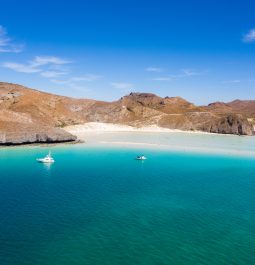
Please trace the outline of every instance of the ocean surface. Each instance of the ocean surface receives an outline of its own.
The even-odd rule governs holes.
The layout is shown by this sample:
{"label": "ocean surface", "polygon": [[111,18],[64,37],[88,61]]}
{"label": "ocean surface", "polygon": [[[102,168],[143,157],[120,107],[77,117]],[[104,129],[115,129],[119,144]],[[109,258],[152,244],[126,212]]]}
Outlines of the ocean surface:
{"label": "ocean surface", "polygon": [[[173,134],[131,133],[88,134],[86,144],[45,147],[24,147],[0,149],[0,265],[165,265],[251,265],[255,263],[255,138],[249,137]],[[50,149],[57,163],[49,166],[37,163],[35,159],[46,155]],[[137,161],[133,158],[138,154],[144,154],[149,158],[145,161]]]}

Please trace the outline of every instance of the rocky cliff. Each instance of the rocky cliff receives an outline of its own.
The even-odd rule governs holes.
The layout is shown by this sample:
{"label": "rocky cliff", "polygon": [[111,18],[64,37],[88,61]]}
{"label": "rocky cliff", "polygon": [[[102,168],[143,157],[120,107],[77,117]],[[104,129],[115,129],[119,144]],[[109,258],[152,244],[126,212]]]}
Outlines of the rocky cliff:
{"label": "rocky cliff", "polygon": [[238,102],[228,103],[214,103],[207,106],[197,106],[179,97],[168,97],[162,98],[153,94],[145,93],[133,93],[118,100],[113,102],[106,102],[84,99],[77,99],[50,94],[31,89],[18,85],[7,83],[0,83],[0,144],[16,144],[40,142],[57,142],[74,141],[76,137],[60,129],[68,125],[81,124],[87,122],[105,122],[125,124],[135,126],[156,125],[167,128],[185,130],[197,130],[215,133],[246,135],[253,135],[253,127],[250,121],[255,115],[255,105],[251,101],[242,103]]}

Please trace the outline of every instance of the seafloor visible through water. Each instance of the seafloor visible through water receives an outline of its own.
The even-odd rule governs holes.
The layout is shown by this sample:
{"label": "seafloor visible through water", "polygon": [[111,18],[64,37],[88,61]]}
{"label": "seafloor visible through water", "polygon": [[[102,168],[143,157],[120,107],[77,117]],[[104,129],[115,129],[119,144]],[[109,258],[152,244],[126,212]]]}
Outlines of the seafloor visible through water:
{"label": "seafloor visible through water", "polygon": [[[183,151],[192,143],[196,147],[196,140],[190,138],[183,141],[183,150],[160,149],[156,145],[167,143],[171,145],[164,134],[153,137],[149,134],[143,134],[128,136],[114,134],[104,137],[105,144],[87,144],[50,147],[56,163],[49,166],[37,163],[35,159],[48,153],[49,148],[37,147],[8,148],[0,149],[0,265],[97,265],[157,265],[161,264],[172,265],[248,265],[255,264],[255,159],[251,153],[255,151],[253,138],[240,137],[220,138],[213,145],[211,137],[198,142],[209,150],[214,147],[226,151],[228,147],[230,155],[220,152],[189,152]],[[142,140],[155,145],[143,145],[121,144],[124,141],[134,143]],[[149,158],[145,161],[136,161],[133,157],[142,153]],[[108,144],[111,139],[119,144]],[[238,151],[243,152],[239,157]],[[147,137],[154,140],[150,142]]]}

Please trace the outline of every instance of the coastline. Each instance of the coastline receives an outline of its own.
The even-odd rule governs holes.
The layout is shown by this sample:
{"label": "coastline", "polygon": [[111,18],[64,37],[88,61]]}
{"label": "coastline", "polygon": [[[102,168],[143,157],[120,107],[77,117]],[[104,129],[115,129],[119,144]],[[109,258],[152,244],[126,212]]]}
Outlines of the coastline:
{"label": "coastline", "polygon": [[173,130],[153,126],[137,128],[131,126],[99,123],[86,123],[88,124],[71,126],[64,128],[69,132],[77,136],[81,140],[86,141],[86,145],[87,147],[122,148],[127,148],[136,149],[140,152],[148,150],[161,150],[186,153],[197,153],[214,155],[243,156],[252,158],[255,157],[255,138],[242,136],[220,134],[201,132]]}
{"label": "coastline", "polygon": [[68,126],[62,129],[78,137],[76,141],[69,142],[49,143],[33,143],[7,146],[5,145],[0,146],[0,149],[6,148],[27,147],[56,148],[62,146],[74,145],[78,148],[118,148],[135,149],[140,152],[144,153],[159,150],[170,152],[185,153],[191,153],[213,155],[241,156],[244,157],[255,158],[255,138],[242,136],[243,137],[235,137],[237,135],[219,134],[195,131],[188,131],[174,130],[163,128],[156,126],[147,126],[138,128],[125,125],[101,123],[92,122],[81,125]]}
{"label": "coastline", "polygon": [[212,133],[200,131],[187,131],[175,129],[171,129],[160,127],[156,125],[145,126],[141,127],[136,127],[128,125],[118,124],[109,123],[93,122],[90,122],[79,125],[77,125],[67,126],[63,128],[66,131],[79,137],[82,133],[97,132],[142,132],[173,133],[195,134],[204,134],[215,135],[215,133]]}
{"label": "coastline", "polygon": [[53,147],[63,145],[72,145],[81,144],[85,143],[85,141],[78,139],[73,141],[54,142],[33,142],[29,143],[13,144],[0,144],[0,149],[11,148],[34,147]]}

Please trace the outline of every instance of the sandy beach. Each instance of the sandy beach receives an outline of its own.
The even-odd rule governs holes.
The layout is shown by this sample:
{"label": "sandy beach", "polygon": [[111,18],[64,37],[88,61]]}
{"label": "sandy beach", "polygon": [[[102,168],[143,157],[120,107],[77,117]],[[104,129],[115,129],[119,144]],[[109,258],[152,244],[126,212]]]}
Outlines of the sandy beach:
{"label": "sandy beach", "polygon": [[64,129],[77,136],[80,140],[85,141],[86,145],[112,147],[123,147],[139,149],[143,148],[144,149],[160,149],[183,152],[196,153],[219,154],[223,154],[237,156],[242,156],[255,157],[255,138],[251,137],[240,137],[233,135],[224,135],[194,131],[186,131],[174,130],[153,126],[137,128],[132,126],[100,123],[93,122],[81,125],[69,126]]}
{"label": "sandy beach", "polygon": [[210,133],[198,131],[185,131],[174,129],[169,129],[161,127],[155,125],[140,127],[135,127],[127,125],[118,124],[106,123],[94,122],[91,122],[80,125],[76,125],[64,127],[64,130],[73,134],[79,136],[83,133],[94,132],[157,132],[168,133],[166,132],[173,133],[183,133],[188,134],[186,133],[197,134],[210,134]]}

